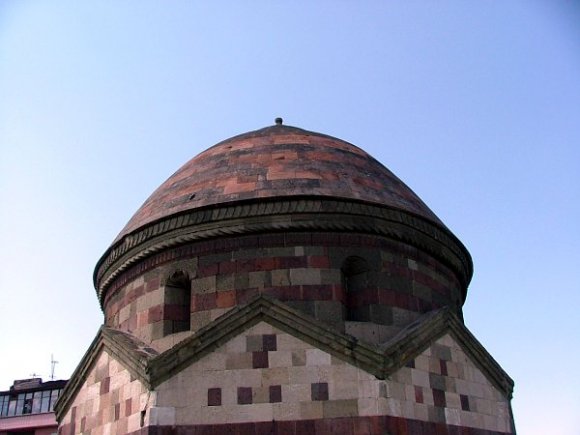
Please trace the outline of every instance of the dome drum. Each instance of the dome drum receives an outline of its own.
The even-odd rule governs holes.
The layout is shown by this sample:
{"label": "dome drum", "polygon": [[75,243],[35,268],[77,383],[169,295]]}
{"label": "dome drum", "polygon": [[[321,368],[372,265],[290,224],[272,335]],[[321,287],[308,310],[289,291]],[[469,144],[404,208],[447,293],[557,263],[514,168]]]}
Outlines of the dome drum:
{"label": "dome drum", "polygon": [[[415,247],[380,236],[338,232],[281,232],[267,234],[239,236],[191,243],[161,252],[137,264],[118,277],[104,303],[107,326],[129,331],[147,342],[163,342],[164,337],[185,330],[196,331],[234,306],[241,305],[261,293],[283,301],[289,305],[353,335],[373,341],[385,340],[423,313],[444,306],[454,306],[459,313],[462,302],[461,287],[453,272],[438,261]],[[186,290],[191,298],[175,299],[176,286],[168,283],[176,273],[189,277]],[[349,268],[348,262],[356,258],[365,265],[357,269]],[[187,329],[175,328],[178,323],[182,324],[189,317],[191,323]],[[186,304],[185,317],[179,303]]]}

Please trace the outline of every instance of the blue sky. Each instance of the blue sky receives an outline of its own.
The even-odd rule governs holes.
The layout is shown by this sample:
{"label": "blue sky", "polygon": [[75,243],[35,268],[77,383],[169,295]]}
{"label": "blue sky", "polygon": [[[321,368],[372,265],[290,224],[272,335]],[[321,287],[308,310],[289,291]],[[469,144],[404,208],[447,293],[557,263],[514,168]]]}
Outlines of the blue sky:
{"label": "blue sky", "polygon": [[58,361],[56,376],[68,379],[103,320],[91,281],[94,264],[147,196],[185,161],[224,138],[271,124],[280,115],[288,124],[336,136],[362,147],[403,179],[469,248],[476,267],[464,311],[466,324],[516,382],[513,404],[519,434],[575,434],[580,423],[579,281],[576,277],[580,256],[580,3],[569,1],[505,1],[498,2],[428,1],[212,2],[91,2],[7,1],[0,3],[0,345],[0,390],[33,373],[49,378],[51,352]]}

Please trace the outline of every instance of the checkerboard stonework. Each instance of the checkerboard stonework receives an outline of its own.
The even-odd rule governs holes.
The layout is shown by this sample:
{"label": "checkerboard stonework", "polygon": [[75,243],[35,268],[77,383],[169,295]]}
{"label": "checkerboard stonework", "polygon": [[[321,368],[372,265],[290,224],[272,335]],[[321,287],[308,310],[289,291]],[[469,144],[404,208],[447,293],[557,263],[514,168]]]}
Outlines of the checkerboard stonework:
{"label": "checkerboard stonework", "polygon": [[228,139],[195,157],[174,174],[144,203],[96,265],[95,286],[106,320],[74,374],[56,407],[60,434],[211,434],[226,433],[271,434],[495,434],[516,433],[510,403],[514,383],[463,324],[462,307],[472,273],[471,257],[463,245],[406,185],[361,149],[339,139],[282,125],[281,121],[274,126]]}

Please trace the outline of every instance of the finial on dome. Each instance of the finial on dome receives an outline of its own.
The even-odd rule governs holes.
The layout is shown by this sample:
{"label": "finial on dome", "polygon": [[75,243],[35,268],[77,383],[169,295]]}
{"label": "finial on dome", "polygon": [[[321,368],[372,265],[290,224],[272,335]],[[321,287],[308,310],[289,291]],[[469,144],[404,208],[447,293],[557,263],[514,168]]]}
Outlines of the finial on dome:
{"label": "finial on dome", "polygon": [[276,119],[275,117],[275,124],[278,125],[282,125],[283,123],[283,119],[281,117],[277,117]]}

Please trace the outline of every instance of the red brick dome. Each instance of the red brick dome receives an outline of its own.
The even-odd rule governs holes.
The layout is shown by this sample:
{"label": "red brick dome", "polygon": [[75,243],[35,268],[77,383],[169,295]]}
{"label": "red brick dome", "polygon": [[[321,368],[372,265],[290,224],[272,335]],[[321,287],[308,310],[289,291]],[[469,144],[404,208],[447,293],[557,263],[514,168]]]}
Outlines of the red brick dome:
{"label": "red brick dome", "polygon": [[440,221],[415,193],[384,166],[358,147],[337,138],[293,127],[278,124],[228,139],[204,151],[186,163],[156,190],[137,211],[117,237],[117,241],[141,227],[169,216],[198,208],[236,201],[263,198],[302,196],[317,196],[350,199],[374,203],[408,212],[442,225]]}

